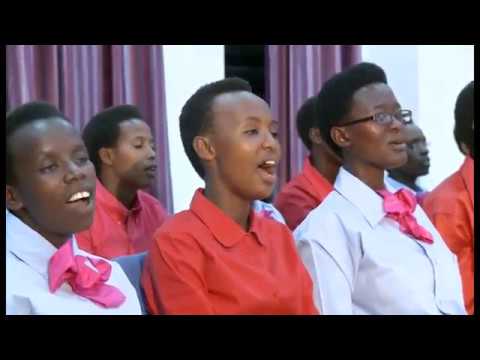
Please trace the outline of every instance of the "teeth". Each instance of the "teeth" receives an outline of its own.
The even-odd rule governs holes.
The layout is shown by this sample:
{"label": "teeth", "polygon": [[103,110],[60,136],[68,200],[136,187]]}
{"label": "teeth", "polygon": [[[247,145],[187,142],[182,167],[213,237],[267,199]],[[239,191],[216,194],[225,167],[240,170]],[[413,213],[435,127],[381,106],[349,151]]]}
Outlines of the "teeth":
{"label": "teeth", "polygon": [[90,193],[85,191],[86,192],[80,192],[76,193],[73,195],[71,197],[68,201],[68,202],[72,202],[80,200],[85,198],[89,198],[90,197]]}
{"label": "teeth", "polygon": [[273,160],[268,160],[264,162],[264,165],[270,166],[274,166],[276,162]]}

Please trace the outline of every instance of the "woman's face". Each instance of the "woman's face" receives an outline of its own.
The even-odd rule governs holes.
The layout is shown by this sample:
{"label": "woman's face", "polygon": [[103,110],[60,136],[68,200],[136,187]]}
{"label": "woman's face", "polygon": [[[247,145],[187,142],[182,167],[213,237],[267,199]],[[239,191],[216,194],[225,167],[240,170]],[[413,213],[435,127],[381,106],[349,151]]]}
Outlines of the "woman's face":
{"label": "woman's face", "polygon": [[354,93],[351,110],[347,117],[341,121],[339,125],[332,128],[332,135],[334,140],[343,150],[344,158],[359,163],[382,170],[395,168],[407,163],[407,151],[405,125],[396,119],[389,124],[380,124],[372,120],[358,123],[348,126],[341,125],[379,113],[393,114],[400,110],[400,106],[393,92],[388,85],[381,83],[374,83],[361,88]]}
{"label": "woman's face", "polygon": [[80,136],[68,122],[60,118],[46,120],[39,120],[16,131],[9,140],[9,146],[11,150],[16,181],[6,188],[6,197],[7,207],[18,214],[28,225],[48,239],[58,235],[67,235],[87,229],[91,224],[93,220],[95,202],[95,168],[89,159],[87,150]]}
{"label": "woman's face", "polygon": [[208,172],[216,177],[215,181],[219,182],[237,196],[247,200],[263,199],[269,197],[273,191],[276,180],[276,172],[281,153],[279,143],[277,139],[278,123],[273,119],[269,106],[264,100],[251,93],[243,91],[219,95],[214,101],[212,107],[212,123],[209,136],[215,155],[206,165],[210,168]]}

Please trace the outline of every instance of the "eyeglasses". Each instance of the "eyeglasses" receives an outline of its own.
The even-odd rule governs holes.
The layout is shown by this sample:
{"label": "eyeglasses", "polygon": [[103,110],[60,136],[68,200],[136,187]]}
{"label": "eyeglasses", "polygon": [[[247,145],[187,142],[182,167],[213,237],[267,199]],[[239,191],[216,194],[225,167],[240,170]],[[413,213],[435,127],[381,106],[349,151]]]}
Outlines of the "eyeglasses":
{"label": "eyeglasses", "polygon": [[363,122],[365,122],[373,120],[380,125],[387,126],[391,124],[394,119],[400,121],[403,125],[409,124],[413,122],[412,115],[412,110],[400,110],[392,114],[381,112],[367,117],[342,124],[336,126],[348,126]]}

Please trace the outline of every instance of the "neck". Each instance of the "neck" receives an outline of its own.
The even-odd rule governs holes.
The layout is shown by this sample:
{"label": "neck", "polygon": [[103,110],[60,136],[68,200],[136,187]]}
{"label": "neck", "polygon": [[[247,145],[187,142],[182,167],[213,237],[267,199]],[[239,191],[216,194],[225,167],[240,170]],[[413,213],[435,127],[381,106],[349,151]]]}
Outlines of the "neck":
{"label": "neck", "polygon": [[393,170],[389,174],[390,177],[416,191],[420,190],[418,186],[416,185],[416,181],[417,177],[413,177]]}
{"label": "neck", "polygon": [[72,238],[72,234],[62,234],[52,233],[43,229],[41,226],[36,223],[27,210],[24,209],[17,212],[11,212],[16,216],[24,223],[43,237],[49,242],[57,249],[61,247],[65,243]]}
{"label": "neck", "polygon": [[385,188],[384,179],[384,170],[368,164],[357,162],[359,161],[353,161],[347,156],[345,156],[343,165],[345,169],[355,176],[363,182],[368,186],[375,191],[381,190]]}
{"label": "neck", "polygon": [[333,184],[338,173],[339,168],[341,163],[332,160],[324,151],[314,148],[311,153],[310,160],[312,164],[319,173],[326,179],[327,179],[330,184]]}
{"label": "neck", "polygon": [[204,193],[205,197],[215,204],[218,207],[228,216],[234,220],[234,221],[246,231],[249,229],[248,218],[250,212],[251,202],[237,196],[228,190],[228,188],[223,184],[216,183],[212,180],[206,179],[205,182],[206,184]]}
{"label": "neck", "polygon": [[119,200],[127,209],[131,208],[135,200],[137,193],[137,189],[131,187],[124,183],[116,176],[112,174],[108,173],[102,173],[99,179],[103,186]]}

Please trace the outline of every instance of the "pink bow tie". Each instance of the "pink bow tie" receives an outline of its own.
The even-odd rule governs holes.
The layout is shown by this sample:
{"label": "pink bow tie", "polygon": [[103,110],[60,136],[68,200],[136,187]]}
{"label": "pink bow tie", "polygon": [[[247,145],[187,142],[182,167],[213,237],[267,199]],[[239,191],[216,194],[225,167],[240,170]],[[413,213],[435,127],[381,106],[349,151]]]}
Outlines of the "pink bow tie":
{"label": "pink bow tie", "polygon": [[431,244],[433,243],[433,235],[419,224],[418,224],[413,214],[417,204],[415,195],[406,189],[401,189],[393,194],[386,190],[377,191],[384,199],[383,207],[387,217],[391,218],[398,222],[400,226],[400,230],[405,233],[412,236],[418,240]]}
{"label": "pink bow tie", "polygon": [[125,300],[125,296],[120,290],[115,287],[104,283],[110,278],[111,270],[111,265],[106,261],[102,259],[93,259],[79,255],[74,255],[72,241],[70,240],[60,247],[50,259],[48,268],[50,292],[54,292],[66,281],[71,287],[73,292],[94,302],[106,308],[112,308],[120,306]]}

